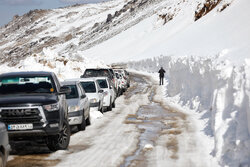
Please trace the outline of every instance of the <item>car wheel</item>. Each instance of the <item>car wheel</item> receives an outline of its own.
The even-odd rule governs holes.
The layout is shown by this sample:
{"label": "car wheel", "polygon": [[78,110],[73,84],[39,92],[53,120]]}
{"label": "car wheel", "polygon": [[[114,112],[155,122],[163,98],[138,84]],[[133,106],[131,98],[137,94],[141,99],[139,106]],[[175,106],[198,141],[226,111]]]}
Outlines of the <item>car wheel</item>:
{"label": "car wheel", "polygon": [[122,95],[121,94],[120,87],[118,90],[118,96]]}
{"label": "car wheel", "polygon": [[89,111],[88,118],[86,120],[86,125],[91,125],[90,116],[90,109]]}
{"label": "car wheel", "polygon": [[67,120],[64,120],[63,123],[63,127],[61,131],[56,135],[50,136],[47,138],[47,144],[48,148],[52,151],[63,150],[67,149],[69,144],[70,138],[70,128],[69,124]]}
{"label": "car wheel", "polygon": [[78,125],[77,126],[78,130],[81,131],[86,129],[86,123],[84,114],[83,112],[82,123]]}
{"label": "car wheel", "polygon": [[98,111],[102,112],[101,111],[101,103],[99,101]]}
{"label": "car wheel", "polygon": [[112,111],[112,99],[110,99],[110,104],[107,109],[107,111]]}
{"label": "car wheel", "polygon": [[113,103],[112,102],[112,107],[115,108],[115,99]]}
{"label": "car wheel", "polygon": [[4,154],[3,156],[2,152],[0,152],[0,167],[4,167]]}
{"label": "car wheel", "polygon": [[99,110],[103,115],[104,109],[103,105],[101,108],[101,103],[99,103]]}

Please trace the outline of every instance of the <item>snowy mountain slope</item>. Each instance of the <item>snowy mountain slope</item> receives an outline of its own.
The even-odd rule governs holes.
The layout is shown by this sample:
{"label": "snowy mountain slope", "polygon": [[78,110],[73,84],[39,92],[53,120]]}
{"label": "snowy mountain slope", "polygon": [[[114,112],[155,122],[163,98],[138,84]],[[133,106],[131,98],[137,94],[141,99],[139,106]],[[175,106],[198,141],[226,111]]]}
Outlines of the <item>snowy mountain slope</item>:
{"label": "snowy mountain slope", "polygon": [[[199,1],[185,1],[181,3],[177,1],[168,1],[168,8],[156,12],[158,13],[134,26],[126,31],[107,41],[95,47],[88,49],[84,54],[89,57],[100,57],[99,51],[101,50],[102,56],[107,57],[107,62],[118,61],[138,60],[163,55],[168,55],[181,56],[186,55],[209,56],[213,56],[219,54],[223,49],[226,54],[224,54],[227,58],[240,63],[244,61],[245,55],[249,53],[249,45],[250,41],[248,36],[250,36],[249,27],[250,23],[248,17],[250,14],[247,8],[249,4],[248,0],[228,1],[221,1],[213,10],[203,17],[195,22],[194,17]],[[165,24],[161,18],[162,12],[174,18]],[[222,11],[221,10],[225,4],[231,4]],[[116,56],[119,55],[119,58],[115,60],[111,58]],[[111,47],[112,45],[112,49],[104,49]],[[237,58],[235,58],[235,54],[237,54]]]}
{"label": "snowy mountain slope", "polygon": [[[74,38],[80,38],[81,34],[86,31],[97,22],[105,20],[108,14],[114,10],[121,8],[123,4],[122,1],[115,1],[107,3],[92,5],[92,4],[65,8],[46,11],[47,10],[38,10],[32,11],[22,16],[18,16],[14,17],[13,21],[8,24],[4,27],[0,29],[1,37],[0,35],[1,43],[1,63],[7,63],[11,66],[16,65],[20,59],[25,59],[31,53],[41,53],[44,47],[53,47],[57,45],[63,49],[64,49],[62,45],[69,45],[68,41],[70,41]],[[71,45],[77,41],[73,40]]]}
{"label": "snowy mountain slope", "polygon": [[1,36],[0,51],[2,59],[0,63],[7,63],[11,66],[17,65],[20,59],[24,59],[32,53],[38,54],[43,52],[43,48],[49,47],[60,55],[66,57],[70,57],[69,54],[74,54],[78,52],[89,48],[102,42],[131,27],[146,18],[154,14],[156,10],[159,10],[164,7],[163,0],[130,0],[132,1],[124,0],[116,0],[108,2],[96,4],[78,5],[70,7],[51,10],[34,10],[22,16],[15,16],[13,21],[0,29]]}

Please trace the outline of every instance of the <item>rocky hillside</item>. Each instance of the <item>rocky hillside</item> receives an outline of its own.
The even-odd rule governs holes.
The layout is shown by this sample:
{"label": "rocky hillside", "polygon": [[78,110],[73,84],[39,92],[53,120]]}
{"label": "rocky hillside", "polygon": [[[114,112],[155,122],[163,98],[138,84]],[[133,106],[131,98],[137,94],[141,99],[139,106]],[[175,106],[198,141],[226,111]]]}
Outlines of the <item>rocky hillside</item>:
{"label": "rocky hillside", "polygon": [[[15,15],[11,22],[0,29],[0,64],[6,64],[9,66],[15,66],[22,60],[24,60],[31,55],[36,54],[44,55],[43,48],[49,48],[58,54],[58,60],[65,62],[72,58],[77,53],[81,55],[81,52],[105,41],[151,16],[157,14],[162,23],[160,24],[165,24],[173,19],[179,13],[181,13],[182,8],[191,3],[184,0],[167,1],[163,0],[115,0],[106,3],[82,5],[78,5],[51,10],[33,10],[22,16]],[[197,2],[191,4],[197,9],[193,13],[193,21],[194,21],[206,14],[216,5],[223,3],[222,6],[228,3],[214,0],[210,2],[211,1],[205,1],[197,0]],[[45,64],[43,60],[38,60],[38,63]]]}

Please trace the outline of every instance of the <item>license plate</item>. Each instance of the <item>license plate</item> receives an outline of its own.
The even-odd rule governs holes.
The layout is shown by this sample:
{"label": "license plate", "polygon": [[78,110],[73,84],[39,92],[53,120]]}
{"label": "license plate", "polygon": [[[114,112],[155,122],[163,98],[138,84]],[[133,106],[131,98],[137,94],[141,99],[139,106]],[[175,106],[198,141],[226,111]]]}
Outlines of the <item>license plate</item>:
{"label": "license plate", "polygon": [[10,124],[12,125],[8,125],[8,130],[24,130],[33,129],[33,124]]}

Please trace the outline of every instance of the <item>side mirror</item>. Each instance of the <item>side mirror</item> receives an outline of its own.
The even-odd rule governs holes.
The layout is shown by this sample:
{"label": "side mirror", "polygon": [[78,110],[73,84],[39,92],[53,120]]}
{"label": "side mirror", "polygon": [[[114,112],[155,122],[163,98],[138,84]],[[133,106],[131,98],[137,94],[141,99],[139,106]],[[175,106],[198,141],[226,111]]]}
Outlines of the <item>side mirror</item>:
{"label": "side mirror", "polygon": [[103,90],[99,90],[98,93],[103,93],[105,91]]}
{"label": "side mirror", "polygon": [[80,97],[83,99],[86,98],[86,94],[84,94]]}
{"label": "side mirror", "polygon": [[60,89],[59,94],[67,94],[71,93],[71,89],[70,88],[66,86],[62,86]]}

